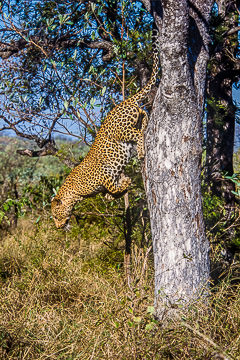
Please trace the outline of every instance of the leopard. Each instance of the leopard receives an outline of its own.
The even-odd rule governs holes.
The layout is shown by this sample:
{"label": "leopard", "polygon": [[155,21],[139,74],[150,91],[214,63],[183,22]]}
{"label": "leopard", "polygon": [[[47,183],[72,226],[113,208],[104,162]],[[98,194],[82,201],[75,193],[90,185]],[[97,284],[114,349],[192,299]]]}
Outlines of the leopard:
{"label": "leopard", "polygon": [[125,167],[129,162],[131,158],[133,145],[137,144],[137,153],[138,159],[142,160],[145,154],[144,147],[144,133],[148,124],[148,114],[140,105],[149,94],[153,86],[156,82],[159,69],[159,59],[157,42],[153,42],[153,64],[151,76],[148,82],[141,90],[112,109],[105,118],[96,135],[95,139],[86,156],[70,173],[51,202],[52,217],[57,228],[65,228],[69,221],[75,204],[85,198],[101,192],[106,193],[114,197],[125,193],[131,184],[131,179],[124,174]]}

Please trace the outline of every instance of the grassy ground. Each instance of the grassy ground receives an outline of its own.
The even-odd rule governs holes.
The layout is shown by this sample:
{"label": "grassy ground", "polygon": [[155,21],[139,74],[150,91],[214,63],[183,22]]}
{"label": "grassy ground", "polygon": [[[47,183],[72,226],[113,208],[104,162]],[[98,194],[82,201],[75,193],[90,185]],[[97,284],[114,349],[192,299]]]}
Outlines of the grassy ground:
{"label": "grassy ground", "polygon": [[120,243],[119,248],[106,246],[97,237],[89,224],[89,238],[84,240],[74,229],[67,233],[55,229],[52,223],[43,218],[37,225],[34,219],[27,218],[20,221],[16,230],[4,237],[0,242],[0,359],[87,359],[227,359],[240,359],[240,288],[233,275],[227,277],[212,290],[209,307],[199,301],[179,320],[171,321],[164,327],[153,318],[153,271],[151,254],[133,247],[132,262],[132,289],[126,285],[123,267],[123,250]]}

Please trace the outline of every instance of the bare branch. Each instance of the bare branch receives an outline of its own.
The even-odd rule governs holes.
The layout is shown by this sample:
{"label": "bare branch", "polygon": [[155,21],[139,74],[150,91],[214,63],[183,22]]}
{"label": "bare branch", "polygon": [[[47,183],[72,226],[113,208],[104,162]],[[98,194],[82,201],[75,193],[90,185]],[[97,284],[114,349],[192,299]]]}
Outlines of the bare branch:
{"label": "bare branch", "polygon": [[233,27],[235,28],[231,29],[225,33],[224,32],[224,36],[228,36],[237,32],[240,30],[240,26],[236,26],[238,27]]}
{"label": "bare branch", "polygon": [[89,48],[94,49],[98,49],[103,50],[103,55],[102,57],[103,61],[110,61],[113,57],[114,55],[113,50],[113,46],[111,42],[109,41],[103,40],[93,41],[85,40],[79,44]]}
{"label": "bare branch", "polygon": [[20,39],[16,41],[13,41],[9,44],[3,43],[5,42],[0,42],[0,57],[3,59],[7,59],[11,56],[17,54],[17,53],[25,48],[27,44],[27,41],[23,39]]}
{"label": "bare branch", "polygon": [[55,142],[53,141],[49,142],[48,142],[44,148],[40,150],[22,149],[18,149],[17,152],[18,154],[31,157],[38,157],[50,155],[54,155],[56,154],[58,150],[55,145]]}
{"label": "bare branch", "polygon": [[[0,42],[0,56],[2,59],[6,59],[13,55],[15,55],[24,49],[30,46],[37,47],[44,55],[46,57],[51,54],[53,49],[59,50],[60,48],[65,49],[74,48],[78,46],[80,48],[87,48],[103,50],[103,55],[102,57],[103,61],[110,61],[114,56],[112,43],[110,41],[102,40],[95,41],[91,41],[87,38],[79,43],[79,39],[71,39],[72,34],[67,36],[65,35],[57,39],[44,39],[44,41],[38,36],[31,36],[28,42],[24,37],[18,40],[13,40],[9,43]],[[20,32],[13,29],[18,35],[24,36]],[[43,50],[47,48],[47,52]]]}
{"label": "bare branch", "polygon": [[64,163],[67,167],[72,168],[73,168],[77,165],[77,161],[73,161],[66,157],[61,156],[63,155],[58,154],[58,150],[55,145],[55,142],[53,141],[50,142],[48,142],[44,148],[40,150],[24,149],[18,149],[16,152],[21,155],[31,157],[39,157],[52,155],[58,157],[62,163]]}
{"label": "bare branch", "polygon": [[49,139],[51,139],[51,136],[55,126],[57,122],[60,118],[62,115],[62,113],[59,113],[52,122],[52,124],[49,129]]}

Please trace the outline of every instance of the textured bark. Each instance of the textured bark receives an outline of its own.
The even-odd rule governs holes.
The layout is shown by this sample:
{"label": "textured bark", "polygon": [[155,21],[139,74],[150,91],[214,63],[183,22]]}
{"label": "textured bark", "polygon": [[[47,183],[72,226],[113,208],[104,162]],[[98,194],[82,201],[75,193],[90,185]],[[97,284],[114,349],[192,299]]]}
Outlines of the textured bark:
{"label": "textured bark", "polygon": [[[160,56],[162,75],[146,137],[145,183],[151,221],[155,268],[155,300],[157,317],[161,318],[167,309],[173,309],[178,303],[185,304],[194,300],[207,285],[209,274],[209,245],[205,235],[202,211],[201,194],[200,171],[202,144],[202,133],[201,118],[204,94],[206,67],[208,47],[207,24],[212,1],[195,1],[191,3],[187,1],[163,0],[162,5],[162,17],[160,31]],[[192,45],[189,55],[189,44],[194,43],[193,37],[202,40],[195,49]],[[194,29],[193,31],[189,35],[189,29]],[[190,27],[190,12],[192,16]]]}
{"label": "textured bark", "polygon": [[[232,204],[234,206],[235,197],[232,192],[235,188],[234,183],[223,178],[223,174],[227,172],[230,177],[233,173],[234,129],[235,131],[235,109],[232,103],[232,83],[238,79],[240,68],[240,61],[235,57],[238,47],[236,28],[238,28],[238,20],[236,16],[236,2],[230,2],[226,0],[217,1],[218,7],[218,13],[222,20],[221,25],[223,28],[228,29],[222,39],[214,39],[210,51],[210,65],[207,87],[207,96],[208,100],[207,107],[207,126],[206,161],[206,175],[209,186],[212,193],[222,198],[230,209]],[[235,36],[230,37],[228,36],[235,33]]]}
{"label": "textured bark", "polygon": [[236,190],[234,183],[223,178],[223,174],[227,173],[230,177],[233,173],[233,160],[234,142],[235,120],[235,113],[232,105],[231,107],[230,105],[228,114],[222,117],[221,121],[216,119],[213,109],[208,104],[207,135],[206,164],[206,178],[212,193],[224,199],[226,205],[234,205],[235,197],[232,191]]}

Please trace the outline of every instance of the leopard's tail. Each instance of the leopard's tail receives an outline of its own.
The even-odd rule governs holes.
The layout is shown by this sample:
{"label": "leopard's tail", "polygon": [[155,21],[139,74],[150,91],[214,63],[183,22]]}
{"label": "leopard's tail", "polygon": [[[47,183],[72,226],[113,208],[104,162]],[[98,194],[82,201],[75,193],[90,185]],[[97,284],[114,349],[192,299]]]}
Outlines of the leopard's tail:
{"label": "leopard's tail", "polygon": [[151,77],[150,79],[143,89],[141,90],[130,98],[132,100],[139,102],[143,101],[146,98],[150,91],[152,87],[156,82],[159,70],[159,34],[157,30],[153,30],[152,36],[152,40],[153,60],[153,67]]}

